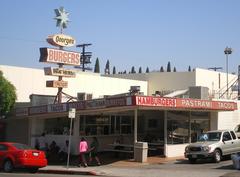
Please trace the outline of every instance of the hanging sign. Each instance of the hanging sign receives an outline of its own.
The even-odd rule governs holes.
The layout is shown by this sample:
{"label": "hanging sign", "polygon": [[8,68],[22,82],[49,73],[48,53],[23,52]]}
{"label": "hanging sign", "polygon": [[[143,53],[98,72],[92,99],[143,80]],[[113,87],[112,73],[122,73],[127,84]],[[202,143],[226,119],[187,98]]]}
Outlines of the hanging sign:
{"label": "hanging sign", "polygon": [[75,52],[62,50],[50,48],[40,48],[40,57],[39,61],[42,62],[53,63],[69,65],[79,66],[80,64],[80,54],[79,52]]}
{"label": "hanging sign", "polygon": [[61,81],[63,80],[59,81],[46,81],[46,87],[61,88],[67,88],[68,86],[68,82],[66,81]]}
{"label": "hanging sign", "polygon": [[57,76],[70,77],[76,77],[76,73],[74,71],[61,68],[55,68],[49,67],[45,67],[44,70],[45,75],[53,76]]}
{"label": "hanging sign", "polygon": [[53,35],[48,36],[48,38],[46,39],[48,43],[54,46],[61,47],[69,47],[74,46],[76,42],[74,38],[70,36],[62,34],[57,34]]}

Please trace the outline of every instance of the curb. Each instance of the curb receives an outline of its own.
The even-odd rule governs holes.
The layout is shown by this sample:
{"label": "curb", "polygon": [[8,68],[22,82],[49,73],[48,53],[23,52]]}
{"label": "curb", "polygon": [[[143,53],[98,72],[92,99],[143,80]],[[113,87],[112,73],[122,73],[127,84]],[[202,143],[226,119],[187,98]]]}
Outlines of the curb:
{"label": "curb", "polygon": [[93,171],[82,171],[66,170],[50,170],[52,169],[47,170],[41,169],[43,170],[39,170],[38,173],[53,174],[63,174],[78,175],[90,175],[95,176],[99,176],[101,175],[97,175],[97,173]]}

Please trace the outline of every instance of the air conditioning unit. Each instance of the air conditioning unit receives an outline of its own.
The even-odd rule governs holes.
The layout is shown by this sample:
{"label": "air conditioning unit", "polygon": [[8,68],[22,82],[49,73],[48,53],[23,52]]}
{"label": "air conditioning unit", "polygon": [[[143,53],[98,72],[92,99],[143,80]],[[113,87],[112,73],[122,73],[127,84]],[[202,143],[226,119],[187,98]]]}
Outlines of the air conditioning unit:
{"label": "air conditioning unit", "polygon": [[80,101],[86,100],[86,93],[84,92],[79,92],[81,93],[77,93],[77,99]]}
{"label": "air conditioning unit", "polygon": [[86,100],[91,100],[92,98],[92,94],[86,94]]}
{"label": "air conditioning unit", "polygon": [[208,87],[198,86],[191,86],[193,87],[189,87],[189,98],[200,99],[209,99],[209,89]]}
{"label": "air conditioning unit", "polygon": [[81,93],[77,93],[77,97],[79,101],[87,100],[91,100],[92,98],[92,94],[90,94],[83,92],[79,92]]}

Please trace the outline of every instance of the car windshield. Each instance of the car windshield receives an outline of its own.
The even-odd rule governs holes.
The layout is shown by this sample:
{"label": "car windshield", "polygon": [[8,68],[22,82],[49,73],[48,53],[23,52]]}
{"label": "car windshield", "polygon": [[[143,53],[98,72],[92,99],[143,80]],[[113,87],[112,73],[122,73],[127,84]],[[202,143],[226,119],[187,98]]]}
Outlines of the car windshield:
{"label": "car windshield", "polygon": [[198,138],[198,141],[219,141],[221,137],[221,132],[208,132],[210,133],[205,133],[201,134]]}
{"label": "car windshield", "polygon": [[32,149],[32,148],[24,144],[17,143],[13,143],[15,144],[11,144],[18,149],[24,150],[31,149]]}

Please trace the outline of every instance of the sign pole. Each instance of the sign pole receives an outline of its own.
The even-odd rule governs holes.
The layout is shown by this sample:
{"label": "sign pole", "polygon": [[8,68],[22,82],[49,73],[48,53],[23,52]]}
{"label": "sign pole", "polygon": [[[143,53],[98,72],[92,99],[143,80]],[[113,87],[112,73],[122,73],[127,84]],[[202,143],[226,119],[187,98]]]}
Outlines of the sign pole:
{"label": "sign pole", "polygon": [[67,116],[71,119],[70,123],[69,138],[68,152],[67,165],[67,170],[69,168],[70,154],[71,142],[72,128],[72,122],[75,117],[76,111],[76,109],[74,108],[70,108],[69,111],[69,115]]}

